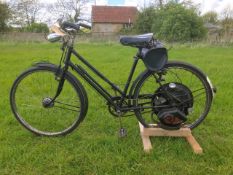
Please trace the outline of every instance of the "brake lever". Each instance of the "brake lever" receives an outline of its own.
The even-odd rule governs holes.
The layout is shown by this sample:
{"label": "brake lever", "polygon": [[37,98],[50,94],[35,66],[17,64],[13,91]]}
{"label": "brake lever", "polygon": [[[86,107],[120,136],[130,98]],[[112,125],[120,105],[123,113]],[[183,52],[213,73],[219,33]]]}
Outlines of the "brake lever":
{"label": "brake lever", "polygon": [[93,26],[83,23],[84,22],[82,22],[75,23],[81,27],[88,29],[90,29],[91,31],[92,27]]}

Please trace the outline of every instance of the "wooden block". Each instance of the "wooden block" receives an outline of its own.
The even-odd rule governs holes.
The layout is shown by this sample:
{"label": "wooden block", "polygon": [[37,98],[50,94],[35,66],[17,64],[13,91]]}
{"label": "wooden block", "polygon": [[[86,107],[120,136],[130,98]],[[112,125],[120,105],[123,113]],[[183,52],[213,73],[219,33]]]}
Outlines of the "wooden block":
{"label": "wooden block", "polygon": [[142,140],[143,144],[144,150],[146,153],[149,153],[152,148],[151,142],[149,136],[143,134],[145,129],[146,128],[142,127],[144,126],[139,123],[139,126]]}
{"label": "wooden block", "polygon": [[141,134],[148,136],[164,136],[179,137],[183,137],[191,135],[191,130],[188,128],[182,128],[178,130],[167,130],[160,128],[156,127],[158,128],[144,128],[144,127],[140,122],[139,125]]}
{"label": "wooden block", "polygon": [[193,151],[197,154],[202,154],[203,152],[202,148],[200,146],[196,140],[193,136],[194,135],[189,135],[191,136],[187,136],[186,139],[189,143],[193,149]]}
{"label": "wooden block", "polygon": [[161,136],[178,137],[185,137],[187,141],[188,141],[194,152],[194,153],[199,154],[200,154],[204,151],[202,149],[196,140],[193,136],[190,129],[188,128],[181,128],[178,130],[166,130],[158,127],[152,128],[145,128],[140,122],[139,124],[140,132],[143,144],[144,150],[144,151],[148,153],[152,148],[151,142],[150,140],[150,136]]}
{"label": "wooden block", "polygon": [[149,136],[142,136],[142,139],[144,150],[146,153],[149,153],[152,148],[152,146]]}

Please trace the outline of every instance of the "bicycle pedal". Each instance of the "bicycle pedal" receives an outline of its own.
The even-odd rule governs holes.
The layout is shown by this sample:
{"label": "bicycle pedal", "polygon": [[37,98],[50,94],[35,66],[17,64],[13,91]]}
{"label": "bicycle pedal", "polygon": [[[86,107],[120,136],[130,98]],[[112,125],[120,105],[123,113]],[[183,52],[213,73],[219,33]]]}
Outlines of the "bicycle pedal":
{"label": "bicycle pedal", "polygon": [[124,128],[120,128],[119,133],[119,137],[122,138],[127,136],[127,130]]}

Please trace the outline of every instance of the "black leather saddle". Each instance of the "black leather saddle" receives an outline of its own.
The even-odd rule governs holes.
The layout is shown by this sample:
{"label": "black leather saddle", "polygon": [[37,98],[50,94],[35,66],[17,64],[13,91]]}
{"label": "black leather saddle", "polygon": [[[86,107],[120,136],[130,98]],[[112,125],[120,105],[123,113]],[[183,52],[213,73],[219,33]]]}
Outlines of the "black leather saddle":
{"label": "black leather saddle", "polygon": [[136,47],[142,47],[140,48],[148,46],[149,42],[153,39],[153,33],[149,33],[147,34],[140,35],[130,36],[121,36],[120,38],[120,42],[122,45]]}

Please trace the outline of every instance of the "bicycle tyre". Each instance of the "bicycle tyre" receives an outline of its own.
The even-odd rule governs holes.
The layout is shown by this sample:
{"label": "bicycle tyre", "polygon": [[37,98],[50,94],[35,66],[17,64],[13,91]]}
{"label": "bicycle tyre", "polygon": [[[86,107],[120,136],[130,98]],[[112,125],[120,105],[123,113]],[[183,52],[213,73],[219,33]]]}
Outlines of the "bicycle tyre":
{"label": "bicycle tyre", "polygon": [[[73,92],[76,96],[79,101],[75,101],[75,105],[79,104],[79,112],[77,112],[78,106],[73,106],[69,104],[58,102],[63,106],[63,108],[58,106],[58,109],[63,109],[63,110],[55,113],[55,106],[45,109],[40,102],[39,98],[48,98],[45,96],[40,96],[40,92],[43,93],[46,91],[46,93],[51,91],[50,98],[57,92],[53,90],[55,90],[59,81],[55,79],[58,68],[57,66],[50,64],[52,65],[43,65],[37,66],[30,68],[17,77],[12,86],[10,94],[10,103],[13,114],[20,124],[28,130],[37,135],[46,136],[54,136],[65,135],[73,131],[81,122],[85,117],[87,112],[88,106],[88,100],[85,89],[82,85],[71,73],[67,71],[65,78],[65,82],[61,93],[58,98],[66,100],[65,95],[60,98],[61,95],[66,92],[66,95],[69,95],[69,92]],[[25,109],[19,110],[19,109],[24,101],[25,104],[27,100],[24,100],[24,93],[25,89],[30,89],[27,91],[36,96],[30,99],[37,101],[34,103],[38,104],[38,109],[30,109]],[[44,80],[43,84],[39,82],[46,76],[50,77],[50,81]],[[63,118],[70,119],[68,126],[61,126],[64,125],[69,122],[61,119]],[[51,117],[54,117],[54,119],[48,119],[49,123],[45,121],[50,115],[52,113]],[[65,114],[72,114],[72,118],[65,117],[64,113]],[[52,87],[52,82],[58,82],[55,86]],[[36,125],[36,127],[29,123],[29,120]],[[28,115],[30,111],[34,117],[34,118]],[[50,127],[55,129],[57,131],[51,131]],[[26,98],[30,98],[26,91]],[[19,99],[17,96],[18,94],[22,96]],[[56,123],[59,126],[51,126]],[[64,108],[67,104],[69,108]],[[25,113],[25,116],[21,115],[21,113]],[[40,129],[44,127],[50,129]],[[18,103],[17,104],[17,100],[22,102]],[[41,121],[41,127],[39,124],[40,120]],[[70,99],[66,101],[70,103]],[[46,113],[46,111],[48,115],[42,115]],[[39,112],[41,112],[41,116],[40,117]],[[34,90],[36,92],[30,92]],[[73,113],[78,113],[74,115]],[[37,122],[32,120],[37,120]],[[37,108],[37,105],[34,107]],[[27,119],[24,118],[27,116]],[[65,113],[64,109],[66,109]],[[45,126],[42,125],[45,124]]]}
{"label": "bicycle tyre", "polygon": [[[185,123],[185,127],[192,129],[196,128],[206,117],[211,107],[211,105],[213,97],[213,92],[211,88],[212,88],[208,81],[206,76],[201,70],[190,64],[182,62],[176,61],[169,61],[164,67],[165,72],[170,70],[168,69],[181,69],[183,70],[182,74],[183,76],[185,72],[190,72],[198,78],[202,84],[204,88],[206,98],[205,96],[206,101],[205,102],[205,106],[203,112],[195,119],[190,123]],[[157,73],[153,72],[147,70],[142,74],[144,74],[138,82],[135,88],[134,93],[134,106],[137,107],[140,105],[139,102],[140,94],[142,94],[141,89],[145,84],[146,80],[150,77],[154,77],[152,75]],[[135,109],[134,111],[137,118],[140,123],[145,127],[150,128],[148,127],[153,127],[158,124],[159,121],[153,122],[150,123],[146,121],[145,117],[143,117],[143,111],[139,109]],[[193,102],[197,103],[197,100]]]}

